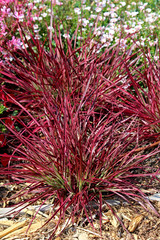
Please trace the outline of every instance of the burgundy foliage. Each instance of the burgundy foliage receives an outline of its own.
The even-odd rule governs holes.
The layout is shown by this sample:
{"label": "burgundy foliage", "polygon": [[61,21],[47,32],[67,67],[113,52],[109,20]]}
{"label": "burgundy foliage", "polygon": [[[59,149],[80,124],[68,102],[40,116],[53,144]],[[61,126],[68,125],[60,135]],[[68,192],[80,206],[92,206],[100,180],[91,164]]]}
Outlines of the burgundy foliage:
{"label": "burgundy foliage", "polygon": [[[146,67],[143,74],[136,66],[139,57],[138,53],[133,55],[129,50],[121,54],[119,46],[114,46],[103,53],[98,53],[99,45],[92,45],[89,38],[78,50],[72,47],[72,41],[68,40],[68,50],[64,53],[61,36],[55,36],[56,48],[47,53],[39,40],[32,39],[32,43],[28,43],[28,49],[9,52],[14,60],[0,63],[1,82],[14,86],[13,96],[3,89],[3,93],[14,102],[13,108],[19,109],[19,113],[14,119],[14,125],[10,122],[4,123],[10,131],[12,151],[10,155],[8,167],[0,169],[0,174],[13,177],[11,178],[20,183],[29,183],[29,189],[24,188],[18,195],[33,193],[32,197],[22,203],[34,204],[39,199],[43,199],[43,204],[49,199],[54,199],[54,208],[58,207],[52,217],[59,213],[62,219],[70,208],[70,217],[73,222],[84,213],[88,220],[92,225],[92,207],[89,203],[94,200],[100,208],[99,216],[102,220],[101,211],[102,205],[105,201],[104,197],[118,196],[127,201],[136,201],[144,206],[148,204],[157,213],[137,184],[139,178],[148,176],[155,178],[158,172],[142,164],[150,157],[160,152],[158,146],[147,154],[137,150],[145,141],[144,124],[158,132],[159,126],[158,86],[155,90],[155,80],[159,85],[158,72],[150,61],[150,67]],[[21,127],[18,131],[14,126],[16,123]],[[9,155],[3,155],[3,160],[7,159]],[[36,45],[36,51],[32,50]],[[148,92],[144,92],[146,87]]]}

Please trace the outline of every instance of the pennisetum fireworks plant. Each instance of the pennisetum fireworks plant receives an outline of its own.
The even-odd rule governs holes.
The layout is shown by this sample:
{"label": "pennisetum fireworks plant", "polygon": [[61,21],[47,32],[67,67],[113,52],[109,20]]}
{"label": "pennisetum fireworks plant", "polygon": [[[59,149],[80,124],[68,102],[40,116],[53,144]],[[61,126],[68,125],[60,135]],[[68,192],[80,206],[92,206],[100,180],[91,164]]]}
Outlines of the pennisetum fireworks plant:
{"label": "pennisetum fireworks plant", "polygon": [[[42,200],[42,205],[49,201],[53,201],[53,214],[47,222],[58,215],[59,219],[50,237],[52,239],[61,221],[66,219],[66,211],[70,213],[67,219],[77,223],[85,216],[90,224],[94,226],[92,215],[94,208],[90,202],[94,201],[99,207],[100,226],[102,226],[102,204],[105,203],[111,209],[105,200],[109,197],[117,196],[131,203],[136,201],[147,209],[148,204],[156,214],[158,214],[137,183],[139,178],[147,177],[156,178],[158,171],[142,164],[150,157],[160,152],[158,146],[147,154],[138,149],[143,144],[145,137],[142,121],[134,108],[137,104],[132,101],[134,106],[131,105],[129,115],[126,106],[130,104],[131,100],[141,99],[143,92],[139,93],[138,88],[138,83],[133,84],[133,79],[128,69],[134,67],[139,55],[132,54],[128,51],[121,52],[119,46],[114,46],[99,53],[99,45],[93,44],[89,37],[79,49],[74,46],[75,39],[67,39],[68,49],[64,52],[61,35],[55,32],[54,40],[57,47],[49,51],[45,50],[42,43],[31,35],[31,41],[24,40],[29,48],[8,51],[13,60],[0,61],[0,81],[6,84],[6,88],[3,87],[2,91],[13,104],[12,108],[18,110],[18,114],[12,117],[12,126],[1,120],[9,130],[10,144],[12,151],[8,156],[8,166],[0,168],[0,174],[11,177],[15,183],[27,183],[21,191],[13,197],[28,196],[23,202],[19,202],[16,207],[36,204],[38,200]],[[136,74],[139,74],[138,82],[146,79],[151,92],[157,93],[152,89],[153,73],[150,81],[146,72],[143,76],[135,67]],[[134,95],[132,89],[126,84],[132,84],[135,88]],[[7,90],[7,86],[12,86],[12,95]],[[121,76],[125,73],[127,77],[124,82]],[[156,70],[151,68],[148,73]],[[159,107],[154,105],[155,107],[152,111]]]}

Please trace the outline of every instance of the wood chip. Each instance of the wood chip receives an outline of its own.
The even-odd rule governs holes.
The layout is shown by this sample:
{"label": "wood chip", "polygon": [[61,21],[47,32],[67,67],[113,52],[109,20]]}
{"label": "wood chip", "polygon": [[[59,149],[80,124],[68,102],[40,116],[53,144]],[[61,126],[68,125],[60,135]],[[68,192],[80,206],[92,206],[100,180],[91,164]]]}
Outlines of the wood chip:
{"label": "wood chip", "polygon": [[110,220],[111,224],[116,228],[118,228],[120,224],[120,221],[116,218],[118,217],[120,219],[121,219],[121,215],[122,214],[118,213],[117,212],[117,217],[115,216],[113,215]]}
{"label": "wood chip", "polygon": [[61,238],[60,237],[56,237],[55,240],[61,240]]}
{"label": "wood chip", "polygon": [[144,215],[138,215],[132,219],[129,225],[128,229],[130,232],[134,232],[144,217],[142,216]]}
{"label": "wood chip", "polygon": [[5,226],[10,226],[14,224],[15,224],[15,222],[11,220],[0,220],[0,225]]}
{"label": "wood chip", "polygon": [[16,231],[17,229],[21,228],[26,225],[28,221],[27,220],[17,223],[10,227],[6,229],[0,233],[0,238],[1,238],[7,235],[12,232]]}
{"label": "wood chip", "polygon": [[11,237],[16,236],[23,235],[27,236],[25,235],[30,234],[37,231],[39,229],[44,225],[45,221],[39,221],[39,222],[32,224],[29,229],[27,233],[28,226],[25,226],[17,230],[16,230],[8,235],[7,238],[13,236]]}
{"label": "wood chip", "polygon": [[80,233],[78,237],[79,240],[88,240],[89,239],[88,234],[84,232],[85,233]]}

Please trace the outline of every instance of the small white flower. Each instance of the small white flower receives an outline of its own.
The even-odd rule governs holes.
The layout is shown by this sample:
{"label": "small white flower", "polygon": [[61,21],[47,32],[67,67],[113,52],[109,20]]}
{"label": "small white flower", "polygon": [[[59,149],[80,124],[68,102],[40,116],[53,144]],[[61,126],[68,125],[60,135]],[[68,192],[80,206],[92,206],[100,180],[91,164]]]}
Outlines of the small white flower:
{"label": "small white flower", "polygon": [[101,31],[99,30],[97,30],[96,33],[96,35],[100,36],[101,35]]}
{"label": "small white flower", "polygon": [[137,15],[139,13],[137,12],[132,12],[129,14],[133,17]]}
{"label": "small white flower", "polygon": [[66,38],[70,38],[70,35],[68,34],[63,34],[63,37]]}
{"label": "small white flower", "polygon": [[34,32],[37,33],[41,30],[38,29],[35,29]]}
{"label": "small white flower", "polygon": [[142,27],[141,25],[137,25],[136,27],[135,25],[135,30],[138,31],[143,28]]}
{"label": "small white flower", "polygon": [[48,30],[53,30],[53,27],[49,26],[48,25]]}
{"label": "small white flower", "polygon": [[139,8],[141,11],[144,10],[145,7],[143,6],[139,6]]}
{"label": "small white flower", "polygon": [[152,11],[150,10],[152,9],[148,8],[145,10],[149,13]]}
{"label": "small white flower", "polygon": [[46,13],[42,13],[41,16],[45,18],[48,14]]}
{"label": "small white flower", "polygon": [[93,22],[88,24],[90,25],[88,26],[92,27],[93,26]]}
{"label": "small white flower", "polygon": [[33,3],[28,3],[28,7],[32,7],[31,8],[33,7]]}
{"label": "small white flower", "polygon": [[124,6],[126,5],[126,2],[120,2],[121,5]]}
{"label": "small white flower", "polygon": [[105,17],[110,15],[110,12],[105,12],[104,15]]}
{"label": "small white flower", "polygon": [[39,19],[38,18],[37,16],[33,16],[33,19],[34,21]]}
{"label": "small white flower", "polygon": [[98,12],[101,12],[102,8],[98,7],[97,6],[95,10],[98,14]]}
{"label": "small white flower", "polygon": [[39,35],[35,35],[35,39],[40,39],[42,37]]}
{"label": "small white flower", "polygon": [[114,8],[116,6],[114,5],[116,4],[112,3],[110,4],[111,8]]}
{"label": "small white flower", "polygon": [[118,19],[116,18],[111,18],[110,22],[114,23],[118,21]]}
{"label": "small white flower", "polygon": [[36,10],[37,10],[37,7],[35,6],[31,9]]}
{"label": "small white flower", "polygon": [[83,26],[86,27],[87,25],[88,23],[89,25],[89,20],[88,20],[84,18],[83,20],[82,18],[83,24]]}
{"label": "small white flower", "polygon": [[23,46],[22,44],[22,49],[28,48],[28,44],[24,44]]}
{"label": "small white flower", "polygon": [[67,21],[68,20],[71,20],[73,18],[70,16],[66,16]]}
{"label": "small white flower", "polygon": [[131,29],[125,29],[126,33],[131,33],[129,34],[135,33],[135,29],[133,28],[129,28]]}
{"label": "small white flower", "polygon": [[91,7],[89,6],[85,7],[84,10],[86,10],[90,11]]}
{"label": "small white flower", "polygon": [[154,60],[156,61],[159,60],[159,56],[154,56]]}
{"label": "small white flower", "polygon": [[33,25],[34,30],[35,29],[38,29],[39,25],[38,27],[38,24],[37,24]]}
{"label": "small white flower", "polygon": [[114,29],[110,29],[109,32],[110,35],[114,35],[115,32]]}
{"label": "small white flower", "polygon": [[26,38],[28,40],[32,39],[31,38],[31,37],[27,35]]}
{"label": "small white flower", "polygon": [[114,12],[112,12],[111,15],[112,18],[119,16]]}
{"label": "small white flower", "polygon": [[144,7],[148,5],[148,3],[144,3],[143,5]]}
{"label": "small white flower", "polygon": [[79,15],[81,14],[81,10],[78,8],[74,8],[74,12]]}
{"label": "small white flower", "polygon": [[104,35],[101,39],[101,43],[106,43],[107,39]]}
{"label": "small white flower", "polygon": [[90,17],[94,19],[98,16],[97,15],[91,14]]}

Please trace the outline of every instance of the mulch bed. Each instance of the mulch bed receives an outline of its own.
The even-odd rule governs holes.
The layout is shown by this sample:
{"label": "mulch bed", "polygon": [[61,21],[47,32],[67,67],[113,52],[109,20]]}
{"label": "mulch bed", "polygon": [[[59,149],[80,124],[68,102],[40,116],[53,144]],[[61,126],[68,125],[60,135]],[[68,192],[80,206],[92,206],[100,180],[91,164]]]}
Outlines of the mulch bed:
{"label": "mulch bed", "polygon": [[[126,232],[116,218],[108,208],[106,205],[103,209],[102,233],[103,239],[112,240],[128,240],[132,239],[139,240],[160,240],[160,218],[152,212],[148,212],[141,206],[137,204],[130,205],[126,205],[126,203],[121,202],[121,204],[113,207],[114,210],[130,234]],[[20,239],[27,240],[49,239],[53,229],[58,219],[54,219],[49,223],[45,226],[39,229],[50,216],[51,212],[47,211],[41,215],[39,213],[33,223],[33,227],[30,232],[26,234],[27,227],[33,216],[32,212],[29,211],[23,214],[20,214],[13,219],[7,216],[0,221],[0,235],[5,230],[17,223],[24,222],[24,224],[16,230],[0,239],[7,240],[16,240]],[[53,237],[53,239],[60,240],[96,240],[100,239],[100,228],[98,216],[94,215],[94,220],[95,234],[93,229],[88,222],[83,219],[79,222],[78,226],[71,223],[65,228],[60,236]],[[2,200],[7,200],[5,199],[10,196],[17,191],[22,187],[14,185],[13,187],[7,187],[11,190],[7,192],[5,188],[1,186],[0,188]],[[160,214],[160,201],[152,201],[153,205]],[[6,206],[3,201],[2,202],[1,207],[7,207],[11,204],[9,200]],[[58,231],[62,229],[64,223],[61,222]],[[152,192],[157,192],[153,189],[147,190],[145,191]],[[66,219],[67,221],[67,214]]]}
{"label": "mulch bed", "polygon": [[[160,217],[156,215],[151,211],[147,211],[141,206],[137,204],[129,205],[121,201],[120,205],[113,206],[114,211],[121,220],[128,232],[123,229],[122,225],[118,222],[116,218],[112,213],[110,209],[106,205],[103,209],[102,232],[102,239],[113,240],[129,240],[133,239],[138,240],[160,240]],[[16,240],[20,239],[27,240],[42,240],[49,239],[54,228],[59,218],[52,219],[48,224],[41,228],[40,228],[47,220],[51,215],[51,211],[47,210],[44,214],[37,214],[32,226],[28,233],[26,234],[27,227],[32,219],[35,212],[31,210],[27,210],[29,211],[18,215],[13,219],[7,216],[2,219],[0,217],[0,239],[5,240]],[[100,226],[98,218],[95,213],[93,217],[94,221],[95,232],[89,224],[86,219],[82,219],[79,223],[74,225],[71,223],[66,227],[63,225],[68,218],[67,214],[64,222],[61,222],[58,229],[59,233],[64,227],[64,229],[60,236],[57,235],[53,237],[53,240],[96,240],[100,239]],[[23,186],[14,184],[13,186],[3,186],[4,182],[5,183],[9,181],[1,177],[0,182],[0,208],[9,207],[21,199],[17,199],[10,201],[9,199],[12,195],[19,191]],[[151,178],[147,177],[139,180],[139,186],[147,195],[151,195],[156,193],[160,193],[160,182],[153,180],[150,182]],[[146,163],[150,166],[154,166],[155,169],[160,168],[159,154],[155,157],[155,156],[148,159]],[[2,237],[1,236],[2,233],[12,227],[17,223],[22,225],[19,228],[13,231],[9,234]],[[151,202],[160,215],[160,201],[151,201]],[[41,204],[40,200],[37,204]],[[45,204],[51,204],[49,202]]]}

